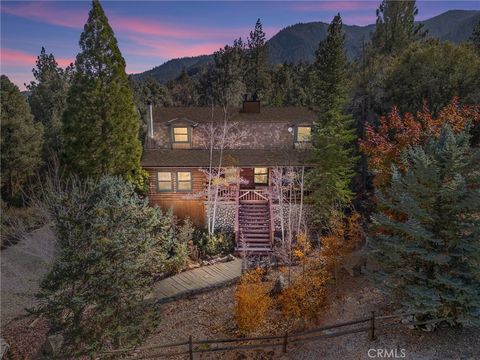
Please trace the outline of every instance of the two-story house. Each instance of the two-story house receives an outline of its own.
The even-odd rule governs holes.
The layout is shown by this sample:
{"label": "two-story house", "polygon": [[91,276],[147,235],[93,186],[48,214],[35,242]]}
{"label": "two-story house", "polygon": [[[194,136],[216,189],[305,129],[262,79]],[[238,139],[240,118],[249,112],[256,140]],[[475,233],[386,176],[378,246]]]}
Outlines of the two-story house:
{"label": "two-story house", "polygon": [[[209,206],[204,196],[193,196],[204,192],[207,181],[207,176],[203,170],[219,163],[219,155],[223,156],[222,166],[229,167],[224,176],[232,175],[243,179],[232,189],[230,197],[223,196],[222,208],[218,215],[221,219],[219,226],[234,230],[238,240],[241,233],[242,244],[247,243],[251,252],[259,253],[270,249],[275,227],[269,190],[272,168],[304,165],[308,158],[308,151],[313,122],[316,118],[315,113],[304,107],[260,107],[259,101],[245,101],[242,108],[229,108],[226,116],[223,108],[197,107],[150,107],[149,114],[146,147],[143,154],[142,165],[150,173],[148,197],[151,203],[159,205],[164,210],[172,208],[176,216],[181,218],[188,216],[198,225],[204,225]],[[220,153],[218,146],[210,147],[212,134],[216,137],[215,142],[220,142],[225,121],[229,124],[234,124],[239,137],[236,142],[229,139],[229,145]],[[208,132],[216,126],[220,131]]]}

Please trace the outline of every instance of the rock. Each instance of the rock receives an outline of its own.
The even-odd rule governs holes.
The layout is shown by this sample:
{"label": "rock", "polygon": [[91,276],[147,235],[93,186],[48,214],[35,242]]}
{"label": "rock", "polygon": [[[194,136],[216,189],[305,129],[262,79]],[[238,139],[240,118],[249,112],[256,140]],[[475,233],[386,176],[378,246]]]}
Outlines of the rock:
{"label": "rock", "polygon": [[270,293],[271,296],[274,297],[278,295],[287,287],[287,283],[283,275],[280,275],[275,281],[272,289]]}
{"label": "rock", "polygon": [[226,261],[228,262],[230,261],[234,261],[235,259],[235,257],[231,254],[230,253],[227,257]]}
{"label": "rock", "polygon": [[2,359],[4,355],[5,355],[9,348],[9,344],[2,338],[0,338],[0,359]]}
{"label": "rock", "polygon": [[352,276],[356,276],[361,274],[362,270],[366,265],[367,259],[367,255],[363,250],[359,250],[359,251],[354,252],[348,256],[343,265],[343,268]]}
{"label": "rock", "polygon": [[64,340],[63,335],[59,334],[55,334],[47,337],[47,339],[45,343],[44,350],[45,355],[55,356],[59,354],[62,348],[62,347]]}

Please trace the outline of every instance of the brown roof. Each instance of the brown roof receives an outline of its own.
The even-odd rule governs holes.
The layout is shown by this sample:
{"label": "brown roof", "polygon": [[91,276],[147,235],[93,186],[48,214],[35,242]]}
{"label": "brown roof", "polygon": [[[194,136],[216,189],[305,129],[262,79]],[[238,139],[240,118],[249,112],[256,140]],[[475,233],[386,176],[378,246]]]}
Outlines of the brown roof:
{"label": "brown roof", "polygon": [[[291,122],[292,124],[304,122],[311,123],[316,119],[316,114],[311,110],[306,107],[262,107],[259,113],[246,113],[240,112],[240,109],[231,107],[227,111],[229,121],[242,121],[265,122]],[[212,122],[212,107],[155,107],[153,110],[153,121],[163,123],[176,119],[188,120],[199,123]],[[220,122],[224,120],[224,109],[216,106],[213,110],[213,118],[214,122]]]}
{"label": "brown roof", "polygon": [[[309,150],[277,149],[274,150],[240,149],[234,150],[224,150],[223,165],[242,166],[290,166],[306,164],[309,154]],[[171,150],[157,149],[154,150],[144,150],[142,158],[142,166],[147,167],[202,167],[209,166],[210,160],[210,150],[186,149]],[[219,152],[214,152],[214,165],[218,162]]]}

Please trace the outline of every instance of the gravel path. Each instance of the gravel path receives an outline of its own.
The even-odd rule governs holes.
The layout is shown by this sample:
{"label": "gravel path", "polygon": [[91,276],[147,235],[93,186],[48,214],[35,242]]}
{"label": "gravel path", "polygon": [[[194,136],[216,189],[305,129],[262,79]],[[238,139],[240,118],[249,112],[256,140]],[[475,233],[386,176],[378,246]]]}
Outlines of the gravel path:
{"label": "gravel path", "polygon": [[24,309],[36,305],[36,300],[34,294],[39,290],[39,282],[41,278],[47,271],[49,265],[53,259],[54,247],[54,237],[50,227],[44,227],[31,233],[15,245],[9,247],[1,252],[1,324],[2,328],[13,319],[27,313]]}

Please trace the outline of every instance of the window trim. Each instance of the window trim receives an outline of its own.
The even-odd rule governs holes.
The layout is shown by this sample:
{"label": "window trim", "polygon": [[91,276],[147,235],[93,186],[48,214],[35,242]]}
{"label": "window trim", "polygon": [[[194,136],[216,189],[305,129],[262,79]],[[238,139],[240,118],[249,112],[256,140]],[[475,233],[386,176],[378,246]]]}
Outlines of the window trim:
{"label": "window trim", "polygon": [[[179,125],[175,126],[172,126],[171,134],[172,138],[172,143],[177,144],[186,144],[191,142],[191,127],[187,125],[183,126],[184,125]],[[183,128],[187,129],[187,141],[175,141],[175,129],[177,129],[178,128]],[[181,135],[186,135],[184,134],[178,134]]]}
{"label": "window trim", "polygon": [[[253,175],[254,185],[268,186],[269,182],[269,168],[267,167],[254,167]],[[260,182],[260,183],[256,181],[256,177],[257,175],[264,176],[266,175],[266,182]],[[264,173],[255,173],[256,169],[266,169],[266,172]]]}
{"label": "window trim", "polygon": [[[312,141],[311,137],[312,135],[312,126],[310,125],[298,125],[295,127],[294,142],[295,143],[300,144],[311,143]],[[310,130],[310,139],[306,141],[299,141],[298,138],[298,132],[299,128],[309,128]]]}
{"label": "window trim", "polygon": [[[156,182],[156,186],[157,192],[172,192],[174,191],[173,186],[173,172],[169,171],[157,171]],[[170,182],[169,180],[170,185],[170,189],[160,189],[159,184],[160,183],[159,176],[160,173],[166,173],[170,174]],[[167,183],[167,181],[163,180],[162,181],[163,183]]]}
{"label": "window trim", "polygon": [[[192,172],[190,171],[177,171],[176,174],[176,191],[185,193],[192,192],[193,190],[193,183]],[[187,183],[187,181],[185,180],[179,180],[179,176],[177,175],[180,173],[188,173],[190,174],[190,178],[188,182],[190,184],[190,188],[187,190],[180,190],[179,185],[180,181],[182,183]]]}

